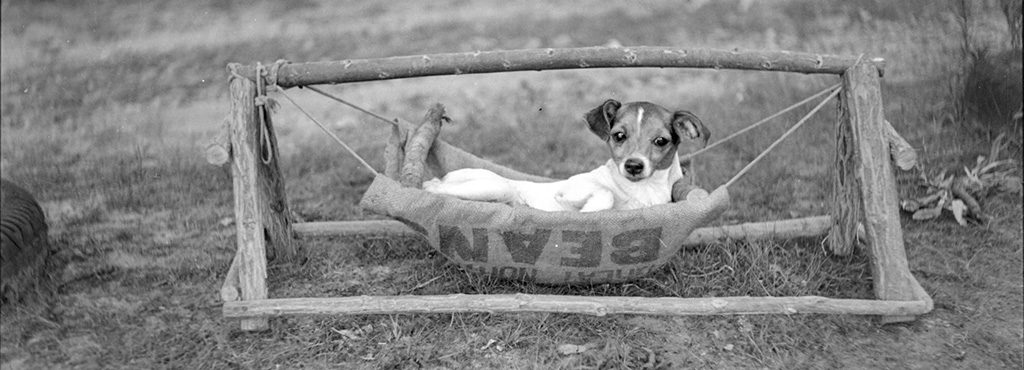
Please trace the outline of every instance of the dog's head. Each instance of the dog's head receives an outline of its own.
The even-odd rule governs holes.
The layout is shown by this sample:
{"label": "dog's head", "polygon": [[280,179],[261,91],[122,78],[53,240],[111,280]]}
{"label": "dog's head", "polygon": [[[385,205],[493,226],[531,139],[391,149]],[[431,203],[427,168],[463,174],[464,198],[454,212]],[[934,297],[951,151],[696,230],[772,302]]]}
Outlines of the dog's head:
{"label": "dog's head", "polygon": [[694,140],[703,145],[707,144],[710,134],[699,118],[687,111],[671,111],[655,104],[644,102],[621,103],[615,100],[609,99],[599,106],[588,112],[584,116],[591,131],[608,144],[620,175],[632,181],[640,181],[650,176],[654,171],[668,169],[684,140]]}

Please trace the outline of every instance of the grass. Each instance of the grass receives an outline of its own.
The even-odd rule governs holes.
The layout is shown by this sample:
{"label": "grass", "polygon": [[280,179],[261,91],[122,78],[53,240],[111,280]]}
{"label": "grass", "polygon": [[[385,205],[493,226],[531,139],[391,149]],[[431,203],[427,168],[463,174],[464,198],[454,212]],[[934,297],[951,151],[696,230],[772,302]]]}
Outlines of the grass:
{"label": "grass", "polygon": [[[984,202],[993,222],[961,228],[952,219],[902,220],[911,270],[935,300],[936,309],[913,323],[881,326],[872,317],[822,315],[679,317],[618,316],[596,318],[561,314],[501,314],[366,315],[353,317],[292,317],[271,319],[271,330],[243,333],[220,313],[218,290],[235,248],[230,172],[206,164],[200,156],[228,109],[225,66],[229,62],[293,62],[514,48],[624,45],[770,49],[886,56],[885,116],[919,151],[924,170],[957,170],[985,152],[998,132],[1009,132],[1011,156],[1021,158],[1021,127],[999,114],[972,112],[976,124],[957,121],[951,88],[976,76],[972,83],[1012,92],[1012,63],[1002,62],[999,10],[978,6],[972,16],[973,45],[985,45],[993,57],[983,60],[1010,68],[1011,77],[955,72],[986,69],[963,67],[954,11],[947,3],[809,2],[646,2],[642,5],[593,4],[587,8],[523,2],[251,3],[233,1],[183,5],[173,2],[3,2],[0,173],[31,190],[43,204],[57,247],[62,286],[43,300],[2,306],[0,360],[4,368],[1020,368],[1024,361],[1021,195],[998,195]],[[416,121],[433,102],[446,105],[455,122],[445,127],[445,139],[485,158],[539,175],[566,176],[600,163],[604,147],[585,130],[581,130],[580,114],[607,98],[646,100],[694,112],[711,128],[713,141],[836,82],[830,77],[734,71],[604,70],[437,77],[329,87],[346,98],[387,116]],[[271,297],[327,297],[359,294],[484,294],[484,292],[678,297],[820,295],[829,297],[872,298],[868,258],[861,252],[843,258],[825,255],[820,239],[729,241],[682,251],[671,264],[646,279],[624,284],[545,287],[468,275],[414,239],[319,238],[300,240],[311,258],[305,264],[271,264],[269,281]],[[732,192],[735,206],[722,217],[721,224],[826,214],[834,111],[830,106],[744,178]],[[293,212],[306,221],[374,218],[356,204],[372,177],[286,104],[275,119]],[[808,110],[794,112],[697,160],[699,180],[706,188],[723,183]],[[303,90],[289,92],[379,168],[387,130],[371,120]],[[916,172],[898,175],[901,194],[914,193]],[[560,355],[562,344],[586,346],[582,354]]]}

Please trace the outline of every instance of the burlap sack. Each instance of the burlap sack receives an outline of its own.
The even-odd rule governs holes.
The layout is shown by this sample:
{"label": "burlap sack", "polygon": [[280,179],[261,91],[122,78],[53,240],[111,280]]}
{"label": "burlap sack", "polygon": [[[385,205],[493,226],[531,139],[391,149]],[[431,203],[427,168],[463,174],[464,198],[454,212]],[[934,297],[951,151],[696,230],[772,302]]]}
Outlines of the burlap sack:
{"label": "burlap sack", "polygon": [[[364,209],[386,215],[401,221],[423,235],[434,248],[454,262],[470,271],[502,278],[547,284],[585,284],[628,281],[641,278],[664,265],[677,253],[683,242],[694,229],[718,217],[730,204],[729,194],[724,187],[718,188],[706,198],[688,200],[636,210],[587,213],[569,212],[547,212],[521,206],[469,201],[430,193],[414,188],[405,188],[388,176],[378,176],[364,195],[361,205]],[[437,140],[428,155],[429,179],[459,168],[485,168],[512,179],[542,181],[550,179],[525,174],[491,163]],[[404,133],[396,130],[386,149],[387,174],[394,173],[393,166],[400,166]]]}

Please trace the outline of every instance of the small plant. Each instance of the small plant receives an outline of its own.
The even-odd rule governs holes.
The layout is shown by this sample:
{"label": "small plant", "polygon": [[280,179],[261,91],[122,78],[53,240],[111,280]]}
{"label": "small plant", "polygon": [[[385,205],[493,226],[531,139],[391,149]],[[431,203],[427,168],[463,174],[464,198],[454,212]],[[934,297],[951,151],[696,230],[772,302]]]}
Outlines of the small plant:
{"label": "small plant", "polygon": [[964,175],[947,174],[946,170],[931,178],[923,170],[920,175],[922,185],[928,189],[925,196],[911,199],[905,199],[900,202],[901,208],[907,212],[913,212],[913,220],[927,220],[937,218],[945,210],[949,210],[960,225],[966,225],[968,217],[984,223],[990,218],[983,211],[978,199],[983,200],[1000,192],[1020,193],[1022,189],[1021,177],[1013,175],[1016,169],[1017,160],[1011,159],[999,159],[1002,152],[1006,149],[1007,143],[1004,135],[999,135],[992,144],[989,156],[979,156],[972,168],[964,167]]}

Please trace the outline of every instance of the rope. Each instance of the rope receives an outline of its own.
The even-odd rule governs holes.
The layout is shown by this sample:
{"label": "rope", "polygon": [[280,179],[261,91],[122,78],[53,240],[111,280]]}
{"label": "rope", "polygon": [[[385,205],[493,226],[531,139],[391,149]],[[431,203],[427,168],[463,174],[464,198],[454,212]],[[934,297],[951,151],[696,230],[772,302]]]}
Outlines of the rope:
{"label": "rope", "polygon": [[278,91],[314,123],[318,126],[338,143],[353,156],[366,168],[376,176],[380,174],[362,158],[349,146],[339,138],[300,106],[283,90]]}
{"label": "rope", "polygon": [[256,86],[256,93],[255,104],[257,106],[260,127],[261,159],[264,164],[268,165],[272,162],[273,156],[272,144],[269,132],[269,128],[266,117],[266,109],[268,109],[267,99],[264,87],[265,82],[264,77],[267,73],[266,67],[257,61]]}
{"label": "rope", "polygon": [[747,172],[759,161],[784,140],[794,132],[813,115],[825,105],[829,101],[837,96],[841,89],[837,88],[825,98],[799,121],[785,133],[775,141],[742,169],[727,182],[724,187],[728,188],[736,181]]}
{"label": "rope", "polygon": [[291,63],[285,59],[280,59],[275,61],[270,70],[267,79],[271,90],[281,90],[278,85],[279,68],[283,65]]}
{"label": "rope", "polygon": [[769,121],[809,102],[841,86],[841,84],[836,84],[821,91],[772,115],[765,118],[749,126],[726,137],[711,144],[706,147],[686,155],[681,158],[681,161],[689,160],[697,155],[707,151],[728,141]]}
{"label": "rope", "polygon": [[233,79],[238,78],[240,79],[247,78],[238,73],[238,67],[241,66],[237,63],[232,63],[228,64],[227,68],[229,75],[229,81]]}
{"label": "rope", "polygon": [[[684,156],[683,159],[689,159],[753,129],[779,116],[808,103],[812,100],[832,91],[832,92],[785,133],[730,179],[724,186],[728,188],[736,181],[745,174],[758,162],[807,121],[813,115],[818,111],[829,101],[837,96],[840,91],[841,84],[836,84],[761,120],[714,143],[704,148]],[[378,174],[368,163],[359,156],[346,144],[304,110],[288,95],[281,91],[282,95],[287,99],[316,124],[376,175]],[[384,122],[397,126],[398,118],[393,121],[324,91],[312,86],[304,86],[309,89],[328,98],[341,103]]]}
{"label": "rope", "polygon": [[338,97],[326,92],[319,89],[313,86],[305,86],[305,87],[326,97],[346,105],[357,110],[380,120],[388,123],[394,126],[398,126],[397,119],[392,121],[375,113],[362,108],[354,104],[348,102]]}

